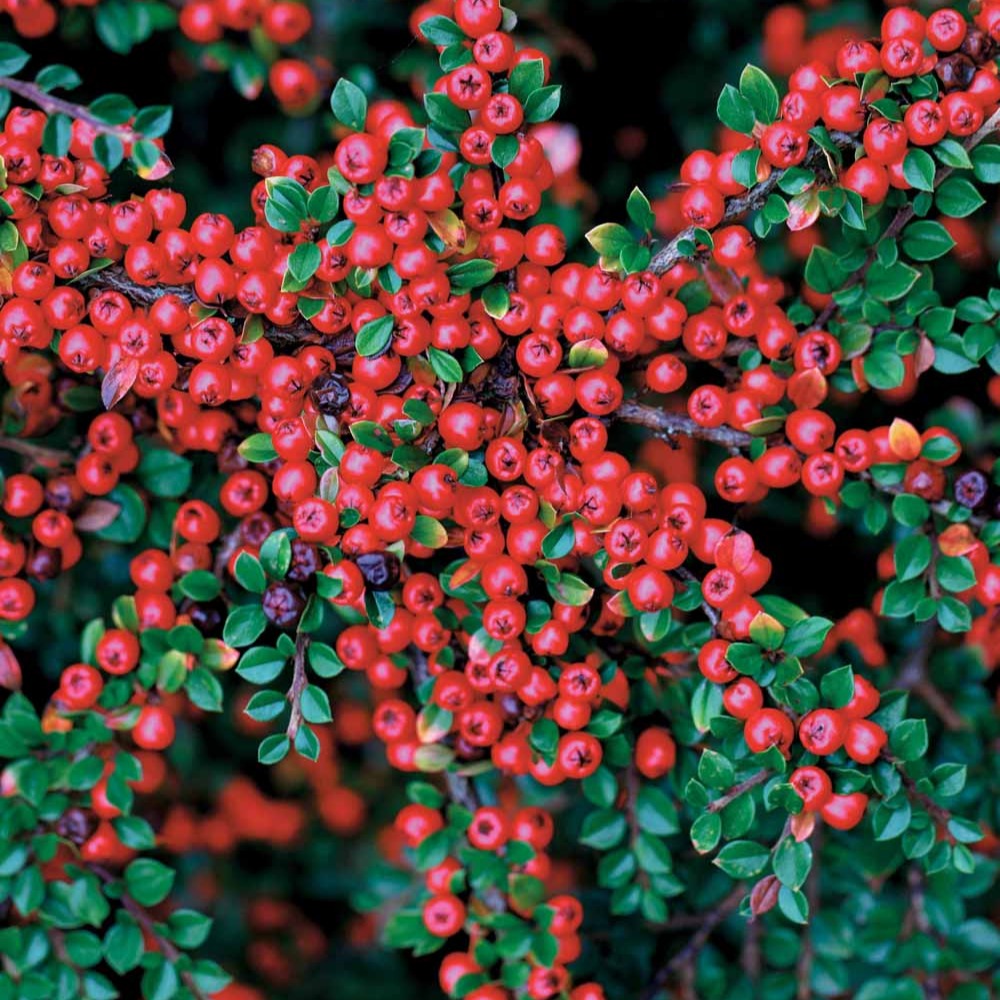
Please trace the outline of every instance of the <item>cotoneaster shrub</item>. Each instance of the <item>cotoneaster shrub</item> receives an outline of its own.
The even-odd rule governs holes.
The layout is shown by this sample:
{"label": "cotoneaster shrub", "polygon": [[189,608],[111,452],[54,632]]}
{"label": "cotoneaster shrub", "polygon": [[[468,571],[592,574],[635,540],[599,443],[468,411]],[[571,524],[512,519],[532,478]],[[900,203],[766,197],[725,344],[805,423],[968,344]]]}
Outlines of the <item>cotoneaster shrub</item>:
{"label": "cotoneaster shrub", "polygon": [[[562,97],[547,53],[518,40],[515,12],[492,0],[436,0],[413,10],[409,25],[440,71],[411,81],[419,100],[378,97],[343,75],[331,92],[337,140],[319,157],[259,146],[248,227],[216,212],[190,218],[162,140],[171,114],[110,93],[82,106],[54,93],[80,83],[62,64],[26,76],[27,51],[0,45],[3,96],[0,351],[4,377],[0,681],[7,693],[0,717],[0,999],[142,997],[146,999],[330,995],[340,985],[336,966],[294,986],[296,968],[323,960],[327,934],[409,952],[411,981],[371,964],[365,996],[433,995],[425,955],[441,992],[470,1000],[731,997],[989,998],[998,986],[996,668],[1000,649],[1000,480],[996,468],[1000,293],[988,280],[962,286],[978,245],[970,234],[1000,182],[1000,2],[923,13],[894,4],[876,37],[847,39],[829,58],[781,68],[780,39],[803,26],[796,7],[769,15],[766,48],[788,87],[752,64],[718,98],[722,146],[691,152],[667,192],[629,195],[626,219],[592,227],[584,253],[569,245],[545,137]],[[188,903],[216,896],[194,855],[226,856],[247,842],[300,872],[302,894],[348,901],[356,919],[262,894],[246,909],[251,941],[231,983],[208,918]],[[837,542],[874,536],[882,554],[826,586],[841,608],[809,607],[771,583],[773,566],[841,523]],[[200,44],[297,14],[293,45],[310,26],[297,4],[219,0],[181,5],[180,29]],[[38,665],[68,619],[80,647],[51,688]],[[55,7],[44,2],[5,5],[26,37],[56,26]],[[757,522],[778,522],[777,544],[757,547]],[[356,843],[332,853],[311,822]],[[202,779],[232,759],[224,786]]]}

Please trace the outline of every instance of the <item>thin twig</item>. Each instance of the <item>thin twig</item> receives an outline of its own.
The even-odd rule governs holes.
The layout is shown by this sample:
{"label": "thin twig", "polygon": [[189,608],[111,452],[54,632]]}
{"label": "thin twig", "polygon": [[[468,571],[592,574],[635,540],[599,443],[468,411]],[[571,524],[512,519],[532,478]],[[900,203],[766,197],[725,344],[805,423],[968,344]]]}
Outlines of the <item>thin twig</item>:
{"label": "thin twig", "polygon": [[[91,127],[96,133],[115,137],[128,147],[147,138],[127,124],[111,124],[94,115],[86,106],[52,95],[36,84],[10,77],[0,77],[0,89],[5,89],[29,102],[50,115],[61,114],[82,122]],[[172,169],[172,164],[164,152],[159,150],[163,165]],[[167,171],[159,176],[164,176]]]}
{"label": "thin twig", "polygon": [[[444,777],[446,792],[449,800],[474,814],[483,804],[472,782],[467,776],[445,770]],[[428,680],[430,676],[426,655],[420,650],[410,647],[410,672],[416,686],[420,686]],[[507,910],[503,894],[494,887],[490,887],[478,894],[490,911],[499,913]]]}
{"label": "thin twig", "polygon": [[924,809],[938,826],[945,828],[953,816],[950,811],[933,800],[930,796],[919,789],[915,780],[908,773],[900,760],[884,750],[882,757],[895,767],[901,778],[903,787],[909,800]]}
{"label": "thin twig", "polygon": [[709,804],[706,808],[706,812],[715,813],[720,811],[745,792],[765,782],[769,776],[766,769],[757,772],[733,787],[723,795]]}
{"label": "thin twig", "polygon": [[[786,170],[772,170],[768,177],[742,194],[727,199],[722,223],[729,222],[762,207],[777,187]],[[663,274],[687,256],[679,250],[681,243],[695,241],[695,227],[688,227],[679,233],[653,255],[649,267],[654,273]],[[800,166],[806,169],[820,167],[826,163],[827,152],[815,144]],[[848,148],[856,144],[859,136],[841,132],[833,132],[830,137],[838,148]]]}
{"label": "thin twig", "polygon": [[[814,944],[808,923],[803,931],[800,952],[796,966],[796,979],[797,985],[796,1000],[811,1000],[813,993],[811,987],[811,980],[814,956]],[[822,824],[815,829],[813,845],[813,862],[805,886],[805,894],[810,916],[814,915],[819,907],[820,897],[820,858],[822,847]]]}
{"label": "thin twig", "polygon": [[[700,587],[701,583],[695,575],[689,570],[682,566],[674,571],[675,575],[687,584]],[[720,612],[705,601],[703,599],[702,604],[702,609],[714,628],[717,626],[720,620]]]}
{"label": "thin twig", "polygon": [[[921,933],[929,937],[933,937],[933,932],[926,909],[924,874],[917,864],[910,864],[907,870],[907,874],[910,902],[910,909],[916,929]],[[923,989],[926,1000],[942,1000],[943,996],[940,978],[936,972],[929,972],[923,983]]]}
{"label": "thin twig", "polygon": [[303,719],[301,704],[302,695],[307,685],[306,659],[310,641],[309,633],[299,632],[296,638],[293,665],[293,679],[286,696],[291,708],[291,712],[286,732],[290,741],[294,743],[302,723]]}
{"label": "thin twig", "polygon": [[715,929],[731,913],[737,908],[745,893],[743,885],[738,883],[724,899],[714,907],[703,914],[697,928],[683,947],[664,965],[658,971],[641,995],[641,1000],[651,1000],[660,994],[672,977],[681,973],[685,970],[693,971],[693,965]]}
{"label": "thin twig", "polygon": [[[161,953],[167,961],[174,965],[183,957],[183,953],[157,929],[156,923],[146,910],[132,899],[126,892],[120,897],[123,906],[142,928],[147,936],[155,940]],[[195,1000],[207,1000],[206,994],[201,991],[190,972],[177,970],[182,981]],[[110,884],[120,880],[104,867],[89,863],[88,867],[103,883]]]}
{"label": "thin twig", "polygon": [[[168,294],[176,296],[187,306],[198,304],[199,300],[192,285],[167,285],[143,286],[131,279],[124,268],[117,263],[81,276],[73,282],[79,288],[111,289],[125,295],[134,303],[147,308],[154,304],[161,297]],[[340,361],[350,360],[354,356],[355,333],[351,329],[339,335],[328,336],[322,334],[310,323],[303,319],[281,326],[262,319],[263,337],[278,345],[301,345],[308,341],[320,342],[334,353]],[[245,318],[242,310],[237,307],[235,311],[226,315],[227,319],[238,322]]]}
{"label": "thin twig", "polygon": [[[877,258],[878,248],[884,240],[896,238],[914,217],[914,201],[909,201],[896,214],[880,237],[869,249],[864,263],[841,287],[841,291],[849,289],[863,282],[865,277]],[[973,135],[968,137],[962,144],[966,151],[972,150],[1000,128],[1000,111],[996,111]],[[812,328],[821,328],[833,317],[838,307],[835,301],[831,299],[816,319]],[[955,168],[948,166],[938,171],[935,176],[934,186],[935,190],[953,173]]]}
{"label": "thin twig", "polygon": [[699,424],[689,416],[630,400],[624,400],[615,414],[615,419],[645,427],[661,436],[672,438],[679,436],[686,436],[715,443],[728,448],[743,449],[748,448],[754,439],[749,433],[726,426],[714,427],[705,427]]}
{"label": "thin twig", "polygon": [[73,455],[69,452],[40,445],[24,439],[8,436],[0,436],[0,449],[15,453],[31,459],[37,464],[49,468],[54,468],[63,464],[71,464],[74,460]]}
{"label": "thin twig", "polygon": [[968,728],[968,724],[962,715],[955,710],[942,692],[938,689],[929,676],[929,664],[936,627],[933,620],[925,623],[918,632],[916,643],[911,653],[905,661],[894,685],[903,691],[911,691],[922,699],[938,716],[946,728],[956,731]]}

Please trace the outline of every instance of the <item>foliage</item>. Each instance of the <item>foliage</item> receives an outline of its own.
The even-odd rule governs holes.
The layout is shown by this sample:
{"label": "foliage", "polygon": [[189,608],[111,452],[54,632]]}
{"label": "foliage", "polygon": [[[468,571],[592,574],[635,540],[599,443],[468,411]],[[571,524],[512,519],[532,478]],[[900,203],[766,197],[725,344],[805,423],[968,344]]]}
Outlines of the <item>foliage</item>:
{"label": "foliage", "polygon": [[[249,227],[213,211],[190,219],[165,136],[183,126],[168,108],[110,93],[76,104],[77,71],[0,45],[2,193],[3,534],[0,538],[0,917],[0,997],[171,998],[350,995],[344,968],[393,970],[394,995],[427,995],[423,957],[433,954],[439,989],[472,1000],[696,996],[988,997],[998,984],[996,699],[1000,531],[998,294],[975,223],[1000,179],[1000,91],[995,62],[1000,4],[923,15],[894,6],[875,41],[839,36],[826,60],[789,64],[774,39],[806,30],[803,13],[785,6],[767,16],[763,63],[747,62],[717,96],[720,151],[695,150],[660,197],[631,186],[618,221],[593,224],[580,248],[576,162],[559,163],[563,93],[548,52],[519,41],[517,13],[493,0],[436,0],[412,12],[411,99],[388,96],[365,70],[339,76],[320,115],[336,131],[333,151],[256,148]],[[88,15],[101,42],[120,52],[175,24],[250,96],[271,60],[271,88],[288,111],[311,115],[324,82],[307,61],[276,59],[275,45],[310,44],[300,3],[124,4],[103,0]],[[838,530],[873,559],[844,586],[828,536]],[[238,897],[263,854],[273,870],[233,920],[217,899]],[[46,0],[13,22],[29,38],[57,27]],[[235,961],[238,921],[248,925],[245,967]]]}

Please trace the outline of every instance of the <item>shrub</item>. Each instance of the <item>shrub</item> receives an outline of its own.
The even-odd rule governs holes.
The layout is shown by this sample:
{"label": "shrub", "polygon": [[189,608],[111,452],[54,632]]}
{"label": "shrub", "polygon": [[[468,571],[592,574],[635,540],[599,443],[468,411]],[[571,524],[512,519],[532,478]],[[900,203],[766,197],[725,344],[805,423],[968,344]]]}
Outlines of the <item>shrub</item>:
{"label": "shrub", "polygon": [[[662,197],[631,191],[623,220],[595,225],[576,249],[550,144],[561,94],[548,53],[518,41],[515,13],[493,0],[433,0],[409,21],[427,57],[412,82],[419,101],[380,97],[364,73],[339,77],[330,97],[337,143],[316,156],[259,146],[248,227],[214,211],[191,218],[164,142],[172,114],[108,93],[85,106],[54,94],[80,83],[62,64],[25,77],[26,50],[0,45],[3,95],[0,350],[3,371],[0,710],[0,998],[258,998],[260,980],[287,991],[298,965],[321,959],[328,934],[369,948],[376,923],[387,947],[434,959],[439,990],[471,1000],[684,996],[986,999],[997,985],[1000,939],[990,907],[997,874],[997,720],[992,678],[999,650],[998,289],[968,275],[982,254],[973,227],[1000,175],[1000,2],[924,15],[894,4],[875,39],[843,41],[830,59],[792,67],[785,93],[752,63],[719,95],[720,149],[692,151]],[[298,868],[302,898],[350,900],[355,920],[260,893],[246,907],[252,938],[238,985],[215,959],[232,958],[193,903],[216,898],[192,859],[255,844]],[[294,47],[312,23],[299,3],[196,2],[178,15],[187,42],[208,46],[246,34]],[[818,587],[830,606],[779,586],[781,561],[842,525],[840,539],[874,538],[878,558]],[[309,61],[272,50],[270,86],[287,111],[309,113],[325,82]],[[93,14],[100,38],[125,50],[155,29],[110,0]],[[57,9],[42,1],[10,6],[15,28],[30,38],[55,28]],[[48,685],[46,644],[68,629],[78,650]],[[425,964],[411,959],[388,992],[422,989]],[[294,995],[325,995],[342,980],[331,966]]]}

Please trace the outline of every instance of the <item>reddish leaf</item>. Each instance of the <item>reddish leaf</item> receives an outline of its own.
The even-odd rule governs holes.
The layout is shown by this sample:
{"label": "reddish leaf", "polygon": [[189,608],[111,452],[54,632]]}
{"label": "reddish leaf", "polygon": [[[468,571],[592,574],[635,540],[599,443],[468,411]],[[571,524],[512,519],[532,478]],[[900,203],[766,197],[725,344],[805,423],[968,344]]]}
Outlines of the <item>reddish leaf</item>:
{"label": "reddish leaf", "polygon": [[112,409],[128,392],[136,380],[139,369],[138,359],[132,358],[120,358],[108,371],[103,380],[101,390],[102,400],[106,409]]}
{"label": "reddish leaf", "polygon": [[110,525],[119,514],[121,509],[120,505],[108,500],[96,499],[89,502],[76,519],[74,525],[77,531],[86,532],[96,532]]}
{"label": "reddish leaf", "polygon": [[22,682],[22,672],[18,661],[13,651],[6,643],[0,643],[0,687],[10,690],[19,690]]}
{"label": "reddish leaf", "polygon": [[768,875],[757,882],[751,892],[751,910],[754,916],[759,916],[774,908],[777,902],[781,886],[780,882],[775,875]]}

